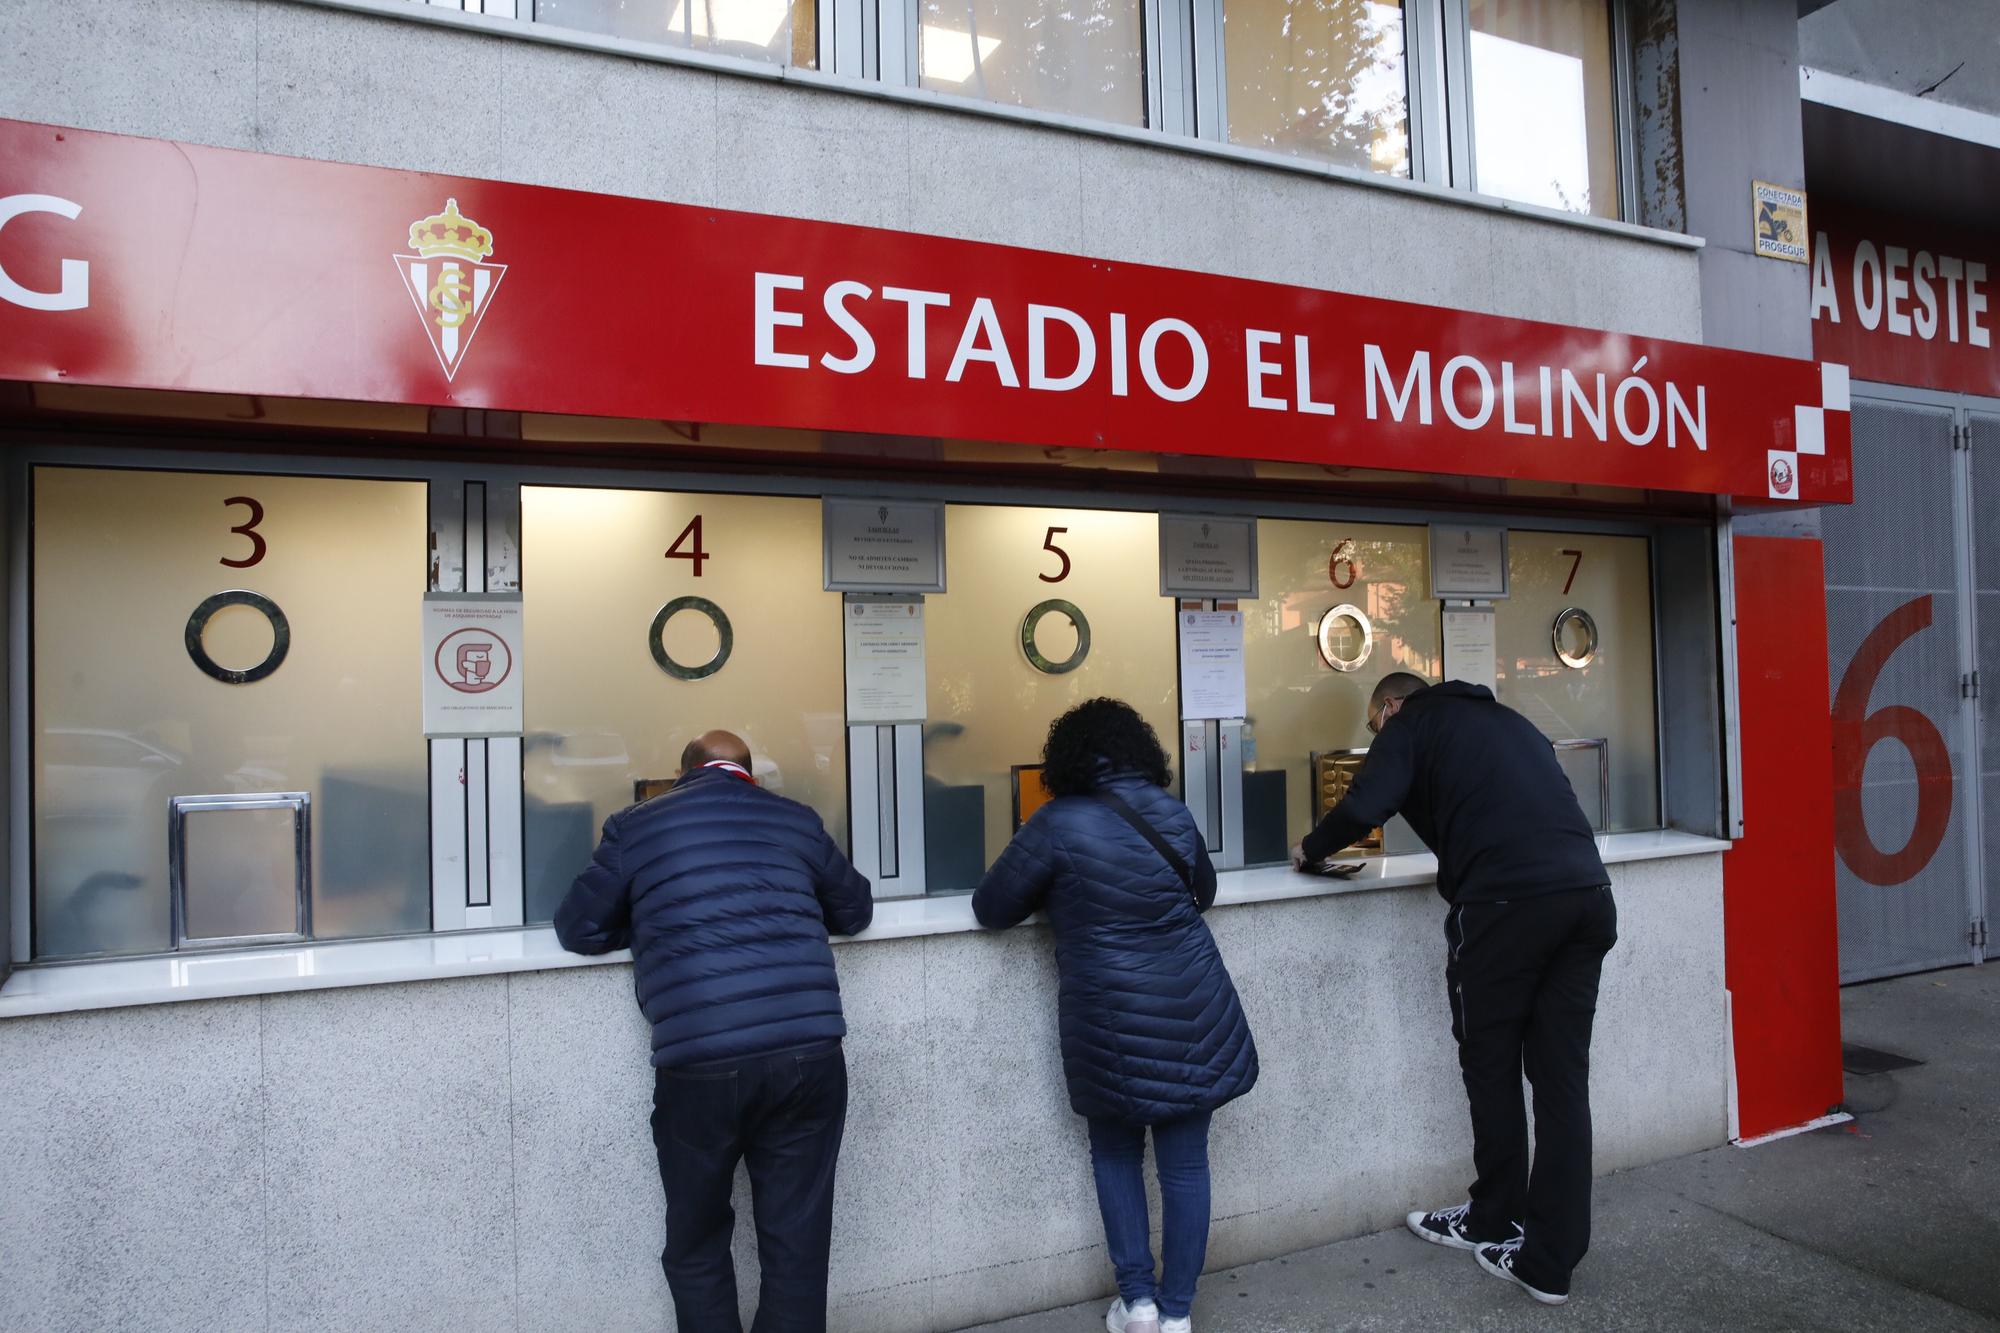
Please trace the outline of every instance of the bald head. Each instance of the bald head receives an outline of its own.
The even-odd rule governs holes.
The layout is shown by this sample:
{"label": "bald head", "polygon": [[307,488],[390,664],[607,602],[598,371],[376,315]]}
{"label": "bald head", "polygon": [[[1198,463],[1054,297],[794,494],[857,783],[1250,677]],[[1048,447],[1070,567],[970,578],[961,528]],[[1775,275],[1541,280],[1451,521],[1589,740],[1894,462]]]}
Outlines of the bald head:
{"label": "bald head", "polygon": [[710,730],[692,740],[684,749],[681,758],[681,772],[686,773],[714,761],[725,761],[749,768],[751,761],[750,751],[744,741],[734,733],[724,730]]}
{"label": "bald head", "polygon": [[1411,673],[1398,671],[1384,676],[1377,684],[1371,694],[1369,708],[1371,717],[1387,701],[1405,699],[1416,692],[1427,687],[1427,682],[1421,677]]}

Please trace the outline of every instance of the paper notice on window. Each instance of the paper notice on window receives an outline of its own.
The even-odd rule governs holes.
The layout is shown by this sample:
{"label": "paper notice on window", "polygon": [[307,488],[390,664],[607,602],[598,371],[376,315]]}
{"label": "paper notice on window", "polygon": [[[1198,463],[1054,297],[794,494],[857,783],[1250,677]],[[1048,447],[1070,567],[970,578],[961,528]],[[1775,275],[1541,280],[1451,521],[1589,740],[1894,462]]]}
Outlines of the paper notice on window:
{"label": "paper notice on window", "polygon": [[1448,607],[1442,613],[1443,679],[1479,685],[1497,692],[1497,654],[1496,619],[1493,607]]}
{"label": "paper notice on window", "polygon": [[1242,614],[1237,611],[1185,611],[1178,611],[1182,716],[1183,720],[1241,718],[1246,714],[1246,697]]}
{"label": "paper notice on window", "polygon": [[927,703],[923,603],[920,597],[873,597],[850,595],[844,602],[846,678],[846,714],[848,724],[920,723],[926,719]]}
{"label": "paper notice on window", "polygon": [[523,642],[521,594],[430,593],[424,595],[422,658],[422,720],[425,736],[436,738],[520,735],[523,729],[522,669],[517,655]]}
{"label": "paper notice on window", "polygon": [[1507,598],[1509,590],[1507,529],[1501,528],[1433,524],[1430,530],[1432,596],[1437,599],[1490,600]]}

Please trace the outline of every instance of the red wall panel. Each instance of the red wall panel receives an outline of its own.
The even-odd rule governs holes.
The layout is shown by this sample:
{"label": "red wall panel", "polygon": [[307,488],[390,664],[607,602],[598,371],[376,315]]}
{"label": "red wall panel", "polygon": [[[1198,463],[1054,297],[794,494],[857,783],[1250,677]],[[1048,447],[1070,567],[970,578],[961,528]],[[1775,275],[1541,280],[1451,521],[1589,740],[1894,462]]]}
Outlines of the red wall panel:
{"label": "red wall panel", "polygon": [[1731,990],[1740,1135],[1748,1138],[1796,1125],[1825,1114],[1843,1098],[1834,856],[1832,748],[1822,546],[1812,539],[1737,537],[1734,542],[1744,835],[1724,857],[1726,983]]}

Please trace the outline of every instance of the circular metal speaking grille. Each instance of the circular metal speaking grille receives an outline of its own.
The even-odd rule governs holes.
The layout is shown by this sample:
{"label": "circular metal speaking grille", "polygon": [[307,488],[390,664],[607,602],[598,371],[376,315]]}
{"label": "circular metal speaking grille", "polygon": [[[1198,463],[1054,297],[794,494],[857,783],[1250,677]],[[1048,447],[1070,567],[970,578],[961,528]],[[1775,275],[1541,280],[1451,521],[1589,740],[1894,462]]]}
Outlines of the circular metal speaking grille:
{"label": "circular metal speaking grille", "polygon": [[[1551,636],[1553,650],[1564,666],[1574,669],[1582,669],[1593,661],[1599,649],[1599,632],[1593,617],[1581,607],[1568,607],[1559,612],[1552,623]],[[1569,632],[1573,626],[1582,629],[1583,641],[1581,648],[1572,649]]]}
{"label": "circular metal speaking grille", "polygon": [[[1023,653],[1032,667],[1046,674],[1062,674],[1074,670],[1087,658],[1091,645],[1091,633],[1088,619],[1074,603],[1060,599],[1049,599],[1035,605],[1025,616],[1021,626],[1020,637]],[[1060,662],[1053,662],[1041,653],[1036,643],[1036,631],[1042,619],[1050,613],[1061,613],[1073,624],[1077,638],[1076,646],[1068,658]]]}
{"label": "circular metal speaking grille", "polygon": [[[1328,611],[1320,622],[1317,633],[1320,655],[1328,667],[1341,672],[1352,672],[1363,666],[1372,654],[1373,639],[1372,624],[1364,611],[1352,604],[1340,604]],[[1351,622],[1359,632],[1359,649],[1350,655],[1344,656],[1337,651],[1338,629],[1343,621]]]}
{"label": "circular metal speaking grille", "polygon": [[[288,655],[290,644],[289,622],[281,608],[271,599],[255,591],[236,589],[216,593],[203,600],[190,616],[184,631],[184,646],[195,666],[213,679],[235,685],[252,683],[265,679],[276,671]],[[204,637],[207,626],[217,613],[228,606],[246,606],[264,615],[271,626],[273,637],[271,649],[263,661],[247,669],[240,670],[224,667],[215,661],[206,650]]]}
{"label": "circular metal speaking grille", "polygon": [[[688,595],[673,599],[662,606],[653,619],[648,635],[651,654],[662,671],[678,680],[690,681],[703,679],[721,670],[733,651],[733,630],[728,616],[717,604],[703,597]],[[710,620],[717,632],[718,644],[715,654],[706,663],[695,665],[682,664],[671,657],[664,643],[665,626],[674,615],[685,610],[702,614]]]}

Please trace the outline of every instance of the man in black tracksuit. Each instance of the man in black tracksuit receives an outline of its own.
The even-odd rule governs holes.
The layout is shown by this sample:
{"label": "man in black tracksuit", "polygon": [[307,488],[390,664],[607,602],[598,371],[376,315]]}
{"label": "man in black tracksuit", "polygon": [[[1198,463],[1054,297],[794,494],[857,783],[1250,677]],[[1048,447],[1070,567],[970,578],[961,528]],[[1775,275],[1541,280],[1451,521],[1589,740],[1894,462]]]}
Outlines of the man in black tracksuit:
{"label": "man in black tracksuit", "polygon": [[[1446,972],[1455,1040],[1471,1110],[1476,1177],[1467,1205],[1408,1216],[1410,1229],[1427,1241],[1473,1251],[1482,1267],[1550,1305],[1566,1301],[1572,1271],[1588,1247],[1591,1176],[1591,1125],[1588,1094],[1589,1047],[1602,961],[1616,939],[1616,910],[1591,829],[1546,737],[1484,688],[1453,681],[1429,688],[1417,676],[1396,672],[1377,684],[1367,720],[1377,737],[1349,793],[1294,850],[1295,864],[1323,861],[1400,812],[1439,860],[1438,889],[1448,903]],[[1520,1081],[1524,1070],[1534,1089],[1535,1139],[1532,1173]]]}

